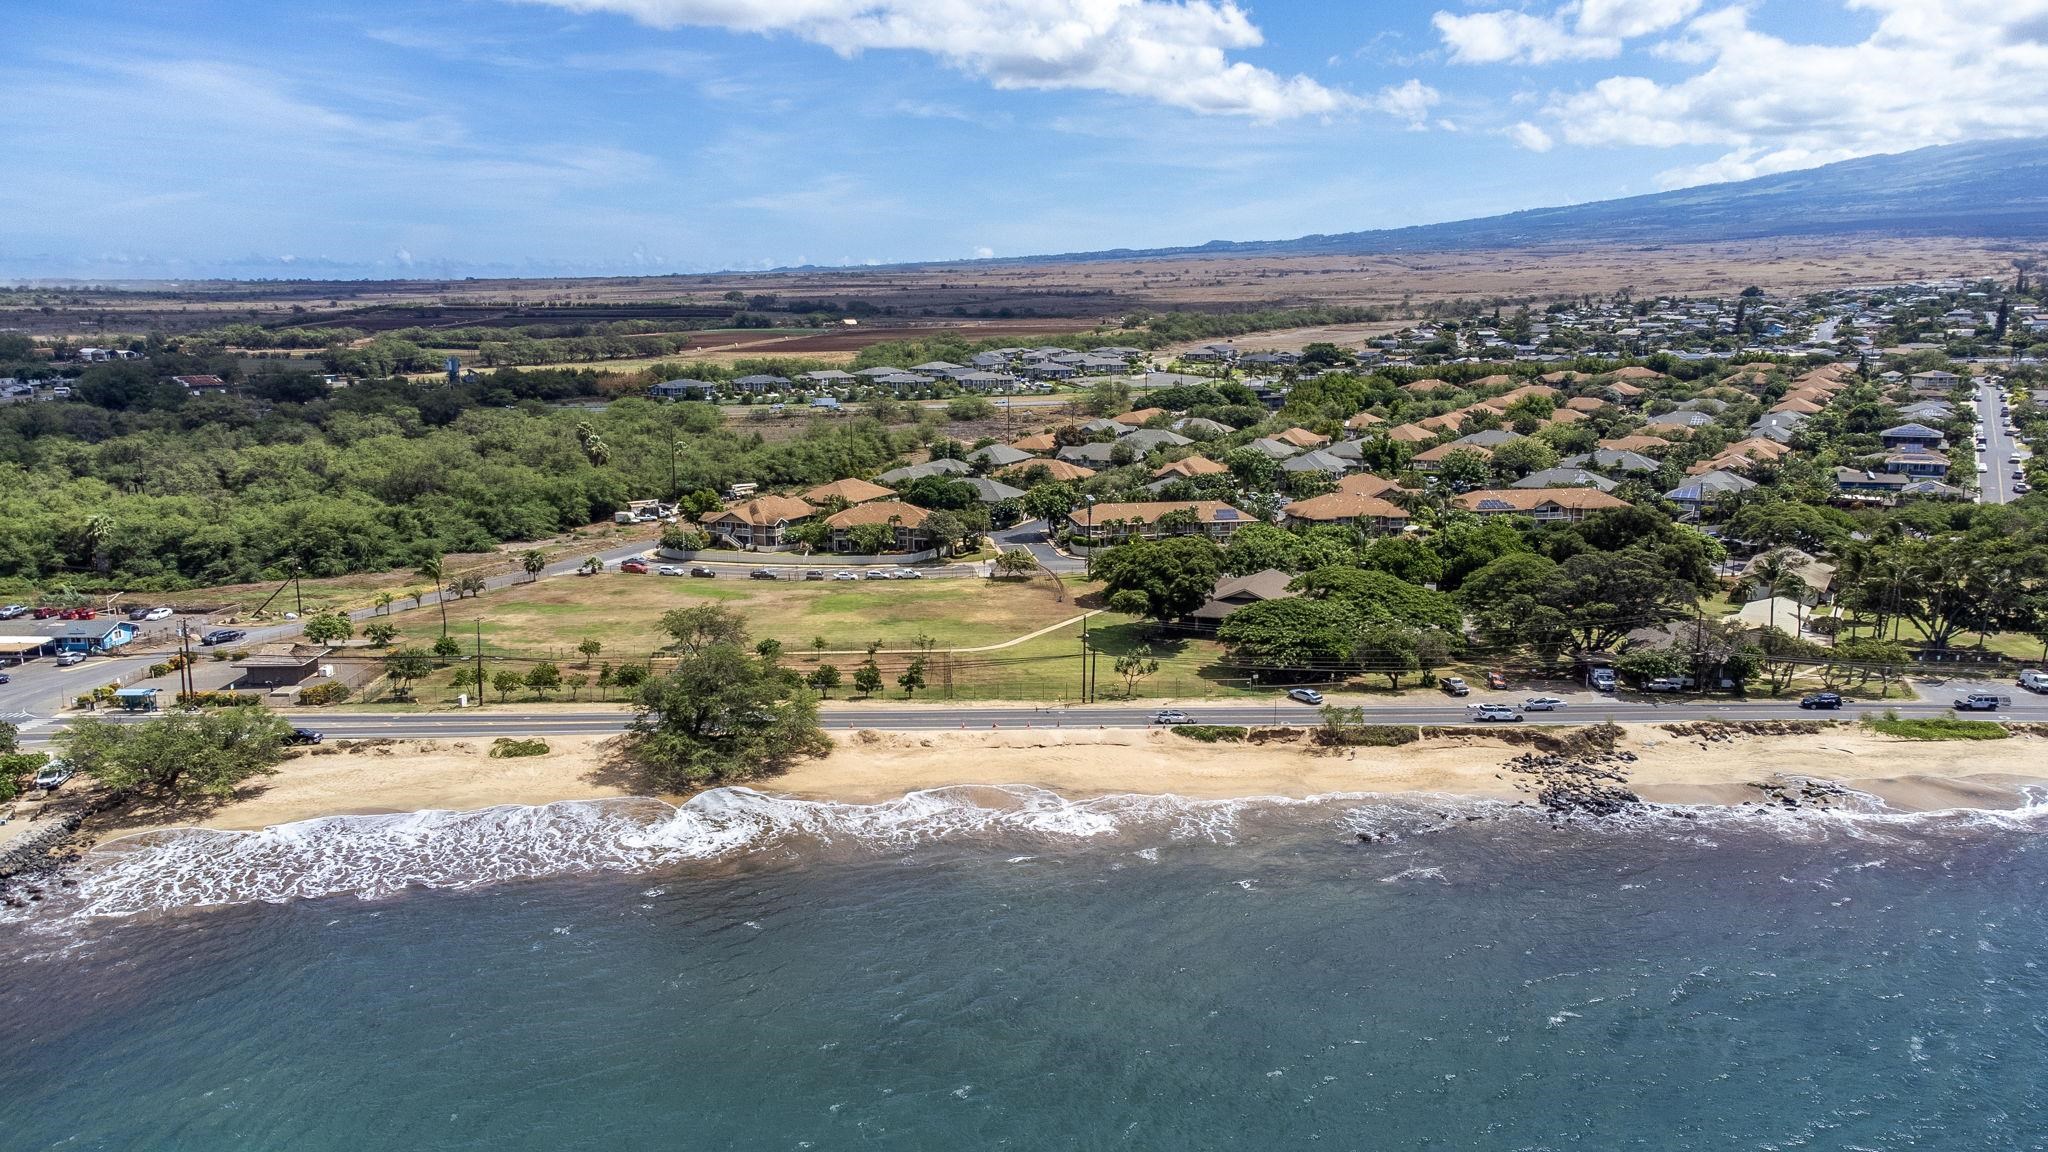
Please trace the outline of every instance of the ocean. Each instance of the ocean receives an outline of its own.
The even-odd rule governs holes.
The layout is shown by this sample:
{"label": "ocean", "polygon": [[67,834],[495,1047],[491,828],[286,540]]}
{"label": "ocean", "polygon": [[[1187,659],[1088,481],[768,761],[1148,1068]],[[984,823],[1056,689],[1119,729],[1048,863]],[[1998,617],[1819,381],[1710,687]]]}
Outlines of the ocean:
{"label": "ocean", "polygon": [[951,789],[875,806],[809,804],[727,789],[677,809],[645,800],[318,821],[252,834],[170,833],[98,855],[72,884],[0,925],[0,1149],[346,1150],[939,1149],[2036,1149],[2048,1147],[2048,808],[1921,815],[1666,808],[1619,820],[1563,824],[1497,803],[1361,797],[1220,803],[1131,796],[1074,804],[1032,789]]}

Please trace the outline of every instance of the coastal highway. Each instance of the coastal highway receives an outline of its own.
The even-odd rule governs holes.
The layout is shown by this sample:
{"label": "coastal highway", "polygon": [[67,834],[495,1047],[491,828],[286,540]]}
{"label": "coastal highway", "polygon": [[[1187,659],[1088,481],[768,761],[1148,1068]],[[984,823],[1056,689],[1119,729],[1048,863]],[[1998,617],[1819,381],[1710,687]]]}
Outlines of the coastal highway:
{"label": "coastal highway", "polygon": [[[623,730],[630,716],[622,710],[554,710],[526,712],[485,708],[462,712],[374,713],[292,713],[293,722],[322,732],[327,739],[468,739],[535,736],[609,735]],[[1033,706],[1029,705],[864,705],[844,703],[821,709],[821,722],[827,730],[877,729],[889,731],[1127,729],[1150,728],[1160,705]],[[1656,723],[1703,720],[1850,719],[1880,706],[1851,703],[1839,712],[1802,712],[1793,701],[1666,700],[1638,697],[1606,698],[1577,693],[1562,711],[1529,714],[1526,722],[1547,724]],[[1284,700],[1271,703],[1238,703],[1179,706],[1193,724],[1310,726],[1322,722],[1318,709]],[[1447,725],[1472,723],[1463,703],[1445,701],[1375,701],[1364,707],[1368,723]],[[2048,698],[2005,686],[1996,690],[2013,695],[2011,707],[1998,713],[1971,713],[1970,718],[2048,722]],[[1888,704],[1903,716],[1950,715],[1946,694],[1929,700]],[[27,743],[46,738],[53,725],[38,725],[23,733]]]}
{"label": "coastal highway", "polygon": [[1985,447],[1976,451],[1977,458],[1987,469],[1977,474],[1980,490],[1979,502],[1989,504],[2007,504],[2019,498],[2012,485],[2024,475],[2024,464],[2012,464],[2009,458],[2017,452],[2024,456],[2016,440],[2005,431],[2006,418],[2000,412],[2005,398],[2002,388],[1981,381],[1977,387],[1976,407]]}

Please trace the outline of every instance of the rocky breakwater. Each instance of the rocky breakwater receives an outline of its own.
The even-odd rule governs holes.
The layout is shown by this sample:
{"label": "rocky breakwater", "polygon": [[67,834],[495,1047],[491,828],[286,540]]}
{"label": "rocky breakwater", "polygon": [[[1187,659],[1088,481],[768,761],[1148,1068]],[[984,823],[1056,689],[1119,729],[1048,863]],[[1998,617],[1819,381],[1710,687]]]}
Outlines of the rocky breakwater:
{"label": "rocky breakwater", "polygon": [[72,842],[85,815],[76,810],[46,814],[0,848],[0,903],[13,907],[20,907],[41,899],[50,883],[70,883],[61,876],[63,868],[79,860],[80,852]]}
{"label": "rocky breakwater", "polygon": [[1645,802],[1628,787],[1627,765],[1636,761],[1635,754],[1626,751],[1572,755],[1561,753],[1526,753],[1509,760],[1504,767],[1511,773],[1534,778],[1527,783],[1539,806],[1555,818],[1582,817],[1606,818],[1640,810]]}

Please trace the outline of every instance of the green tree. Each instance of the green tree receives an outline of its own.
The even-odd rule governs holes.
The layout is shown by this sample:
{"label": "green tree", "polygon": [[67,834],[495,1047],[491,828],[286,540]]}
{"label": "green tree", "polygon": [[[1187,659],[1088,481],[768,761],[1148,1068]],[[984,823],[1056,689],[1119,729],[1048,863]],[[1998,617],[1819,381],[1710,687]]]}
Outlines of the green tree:
{"label": "green tree", "polygon": [[93,717],[76,718],[54,738],[73,767],[90,774],[117,794],[141,794],[163,801],[222,800],[232,797],[239,785],[255,776],[273,774],[291,735],[291,724],[261,707],[237,707],[194,713],[170,713],[135,723],[113,723]]}
{"label": "green tree", "polygon": [[[443,635],[447,632],[447,622],[445,602],[447,594],[442,589],[447,577],[447,573],[443,557],[437,552],[422,559],[414,573],[430,582],[437,591],[437,599],[440,608]],[[421,594],[415,591],[413,598],[417,607]]]}
{"label": "green tree", "polygon": [[524,677],[518,672],[508,669],[502,669],[492,674],[491,681],[492,687],[500,693],[501,703],[506,702],[510,694],[525,685]]}
{"label": "green tree", "polygon": [[580,697],[580,691],[589,684],[590,680],[588,676],[578,674],[565,677],[563,681],[564,686],[569,692],[573,703]]}
{"label": "green tree", "polygon": [[641,686],[626,747],[628,756],[658,785],[672,790],[748,778],[777,771],[796,759],[826,754],[832,745],[818,724],[816,698],[802,686],[792,689],[774,665],[748,653],[740,644],[715,640],[683,655],[672,671]]}
{"label": "green tree", "polygon": [[386,621],[374,621],[364,626],[363,633],[372,647],[381,648],[389,646],[398,633],[398,629]]}
{"label": "green tree", "polygon": [[347,617],[339,613],[321,613],[306,620],[303,629],[305,638],[313,644],[334,644],[347,640],[353,633],[353,628]]}
{"label": "green tree", "polygon": [[880,669],[871,654],[868,659],[856,668],[853,678],[853,686],[864,697],[871,696],[883,686],[883,677]]}
{"label": "green tree", "polygon": [[536,581],[547,566],[547,559],[545,553],[537,549],[525,551],[521,557],[521,566],[528,578],[529,582]]}
{"label": "green tree", "polygon": [[1045,520],[1056,527],[1065,521],[1068,513],[1080,503],[1080,497],[1072,486],[1058,481],[1038,484],[1027,491],[1021,502],[1024,514],[1032,520]]}
{"label": "green tree", "polygon": [[429,675],[434,666],[428,653],[415,648],[405,648],[394,651],[385,657],[385,672],[394,685],[394,694],[401,698],[410,696],[412,682]]}
{"label": "green tree", "polygon": [[434,656],[445,661],[454,659],[461,655],[461,646],[454,638],[444,632],[433,643],[431,650]]}
{"label": "green tree", "polygon": [[1114,661],[1113,668],[1115,675],[1123,679],[1125,686],[1125,699],[1135,698],[1135,686],[1140,680],[1157,672],[1160,666],[1159,662],[1147,648],[1117,656]]}
{"label": "green tree", "polygon": [[1412,585],[1386,572],[1335,566],[1316,570],[1299,577],[1289,586],[1309,597],[1345,602],[1362,621],[1384,621],[1455,632],[1462,631],[1463,613],[1451,596]]}
{"label": "green tree", "polygon": [[1367,626],[1360,634],[1353,652],[1353,659],[1365,673],[1386,676],[1392,689],[1399,690],[1401,677],[1421,669],[1421,649],[1418,630],[1398,624],[1384,623]]}
{"label": "green tree", "polygon": [[1329,670],[1350,660],[1361,630],[1360,616],[1347,603],[1302,597],[1291,597],[1255,602],[1233,612],[1219,625],[1217,638],[1228,649],[1232,663],[1266,672],[1277,670]]}
{"label": "green tree", "polygon": [[674,640],[674,646],[689,656],[715,644],[738,646],[745,640],[746,631],[744,619],[739,613],[716,604],[705,604],[667,611],[660,619],[660,628]]}
{"label": "green tree", "polygon": [[1002,549],[992,563],[994,573],[1001,576],[1030,576],[1037,571],[1038,561],[1027,549]]}
{"label": "green tree", "polygon": [[1154,541],[1134,541],[1096,552],[1089,560],[1090,576],[1105,583],[1105,593],[1115,604],[1118,592],[1137,592],[1145,596],[1144,616],[1164,622],[1186,616],[1209,599],[1222,568],[1222,553],[1213,543],[1201,536],[1180,536]]}
{"label": "green tree", "polygon": [[1300,570],[1298,566],[1302,550],[1299,537],[1275,525],[1263,523],[1245,525],[1237,531],[1223,550],[1222,570],[1231,575],[1244,576],[1270,569],[1292,572]]}
{"label": "green tree", "polygon": [[1559,459],[1557,451],[1542,440],[1526,436],[1520,439],[1507,442],[1495,448],[1489,464],[1494,474],[1504,481],[1514,481],[1535,472],[1555,467]]}
{"label": "green tree", "polygon": [[808,686],[819,694],[821,698],[829,698],[830,692],[839,686],[842,678],[841,671],[835,664],[821,664],[811,670],[805,679]]}
{"label": "green tree", "polygon": [[1489,476],[1489,458],[1476,451],[1464,447],[1447,452],[1439,462],[1435,475],[1440,482],[1460,491],[1479,488],[1487,483]]}
{"label": "green tree", "polygon": [[563,681],[559,667],[551,662],[543,661],[537,663],[528,670],[523,678],[523,685],[545,700],[548,692],[558,689]]}
{"label": "green tree", "polygon": [[922,654],[911,660],[897,679],[898,686],[903,689],[907,697],[914,696],[915,691],[926,687],[926,659]]}
{"label": "green tree", "polygon": [[391,605],[395,598],[393,593],[388,590],[380,590],[373,599],[376,612],[380,614],[388,614]]}
{"label": "green tree", "polygon": [[583,667],[588,668],[603,649],[602,643],[594,638],[586,638],[577,644],[577,650],[583,657]]}

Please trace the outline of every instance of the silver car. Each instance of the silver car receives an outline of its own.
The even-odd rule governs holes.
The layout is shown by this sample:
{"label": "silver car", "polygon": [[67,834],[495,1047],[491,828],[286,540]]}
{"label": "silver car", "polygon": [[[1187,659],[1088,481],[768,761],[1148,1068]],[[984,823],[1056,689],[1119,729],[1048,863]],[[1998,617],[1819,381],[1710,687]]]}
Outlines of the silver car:
{"label": "silver car", "polygon": [[1543,711],[1555,711],[1567,707],[1566,702],[1558,698],[1545,696],[1528,698],[1521,705],[1522,710],[1526,712]]}

